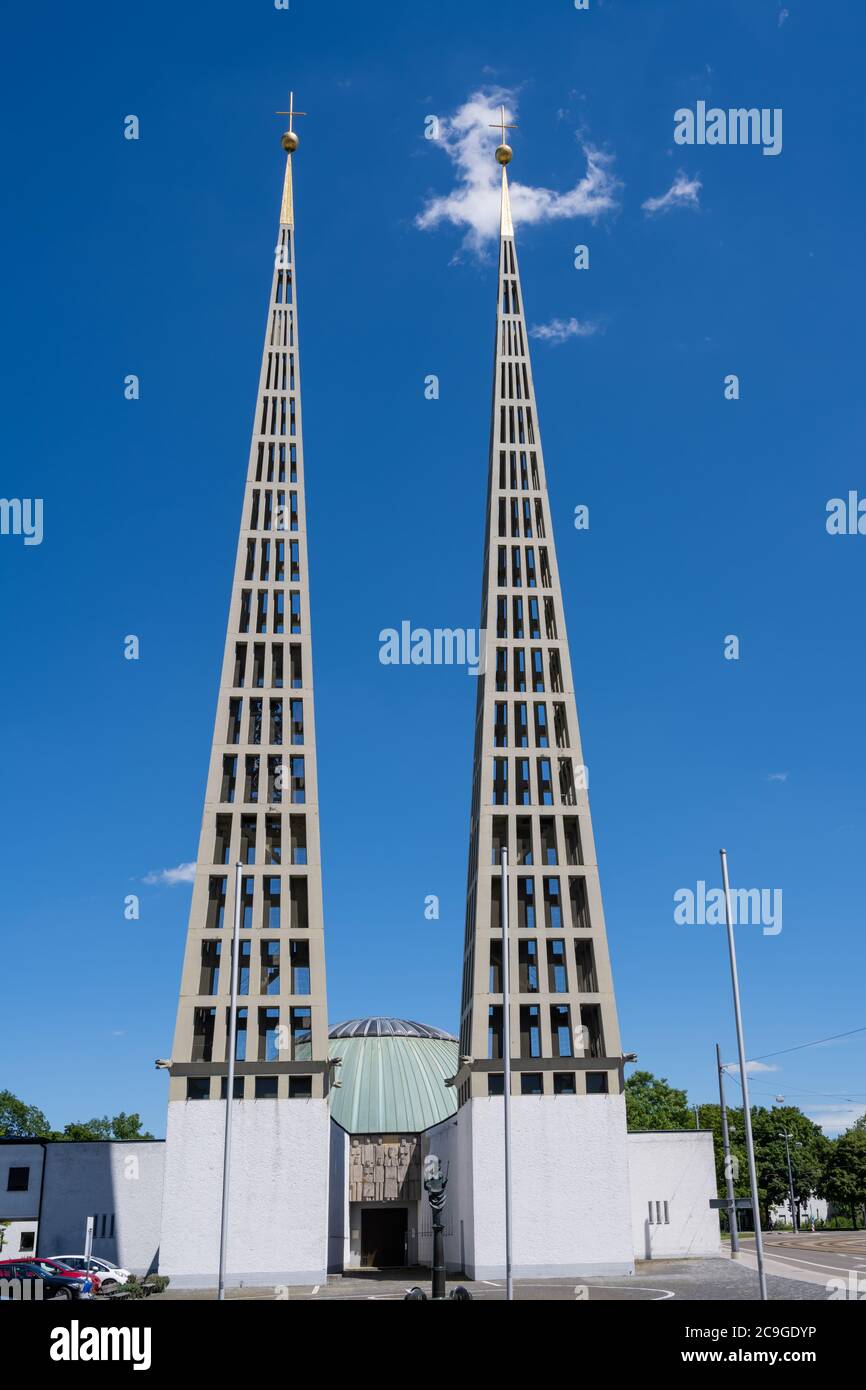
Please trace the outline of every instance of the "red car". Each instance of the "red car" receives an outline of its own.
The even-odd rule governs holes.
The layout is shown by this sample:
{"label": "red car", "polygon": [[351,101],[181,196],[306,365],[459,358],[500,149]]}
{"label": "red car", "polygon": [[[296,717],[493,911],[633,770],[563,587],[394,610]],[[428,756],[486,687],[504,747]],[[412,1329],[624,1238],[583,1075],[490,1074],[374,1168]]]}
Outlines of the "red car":
{"label": "red car", "polygon": [[[12,1260],[0,1260],[0,1278],[4,1277],[6,1266],[40,1266],[56,1277],[80,1280],[84,1277],[81,1272],[72,1270],[54,1260],[37,1258],[33,1257],[25,1259],[19,1258]],[[101,1281],[97,1275],[91,1272],[87,1275],[92,1281],[94,1294],[100,1290]]]}

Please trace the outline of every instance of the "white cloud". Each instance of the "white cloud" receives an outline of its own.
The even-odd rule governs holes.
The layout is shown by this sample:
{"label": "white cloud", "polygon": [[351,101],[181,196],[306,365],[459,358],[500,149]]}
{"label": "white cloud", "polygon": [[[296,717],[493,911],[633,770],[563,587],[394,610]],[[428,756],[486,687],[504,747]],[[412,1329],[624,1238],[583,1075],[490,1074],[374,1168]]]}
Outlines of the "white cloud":
{"label": "white cloud", "polygon": [[858,1103],[848,1102],[804,1107],[804,1113],[829,1134],[837,1134],[851,1127],[864,1113],[863,1101]]}
{"label": "white cloud", "polygon": [[768,774],[766,778],[767,781],[776,782],[786,782],[788,778],[788,771],[776,772]]}
{"label": "white cloud", "polygon": [[572,317],[566,320],[560,319],[554,319],[545,324],[535,325],[529,329],[530,337],[558,344],[574,337],[589,337],[600,331],[598,324],[588,321],[582,322]]}
{"label": "white cloud", "polygon": [[[515,121],[517,104],[514,91],[496,87],[473,92],[450,119],[441,119],[438,143],[454,166],[457,182],[448,194],[430,197],[414,221],[421,230],[434,229],[444,222],[466,230],[462,245],[479,255],[487,242],[499,235],[501,173],[493,155],[500,133],[490,125],[499,119],[499,105],[505,105],[508,123]],[[619,182],[612,173],[612,157],[584,143],[582,147],[586,162],[586,174],[573,187],[562,192],[523,183],[509,176],[511,209],[516,226],[584,216],[594,218],[615,208]]]}
{"label": "white cloud", "polygon": [[[747,1060],[745,1066],[746,1072],[750,1075],[759,1073],[774,1072],[779,1070],[778,1066],[754,1060]],[[739,1062],[723,1063],[723,1070],[727,1071],[734,1075],[739,1075]]]}
{"label": "white cloud", "polygon": [[663,195],[646,199],[641,206],[648,216],[660,212],[666,212],[678,207],[699,208],[699,194],[702,184],[698,178],[688,179],[682,171],[678,171],[673,183]]}
{"label": "white cloud", "polygon": [[778,27],[782,27],[791,14],[787,8],[781,8],[778,15]]}
{"label": "white cloud", "polygon": [[143,883],[150,884],[175,885],[181,883],[193,883],[197,864],[193,863],[182,863],[176,867],[155,871],[150,871],[143,879]]}

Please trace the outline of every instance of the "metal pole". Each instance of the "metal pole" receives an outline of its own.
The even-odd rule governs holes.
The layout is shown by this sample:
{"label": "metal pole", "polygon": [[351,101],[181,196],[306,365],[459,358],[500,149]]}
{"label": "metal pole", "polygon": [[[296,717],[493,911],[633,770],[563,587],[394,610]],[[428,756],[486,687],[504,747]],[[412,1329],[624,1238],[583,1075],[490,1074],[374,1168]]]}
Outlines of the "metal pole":
{"label": "metal pole", "polygon": [[506,1300],[513,1300],[512,1255],[512,1187],[511,1164],[511,1109],[510,996],[509,939],[508,851],[504,847],[501,852],[502,873],[501,878],[502,974],[503,1008],[503,1052],[504,1070],[503,1083],[504,1119],[505,1224],[506,1294]]}
{"label": "metal pole", "polygon": [[789,1198],[791,1206],[792,1224],[792,1233],[797,1233],[797,1220],[795,1204],[795,1196],[789,1145],[789,1136],[788,1132],[783,1132],[782,1135],[785,1143],[789,1188]]}
{"label": "metal pole", "polygon": [[737,1216],[734,1185],[731,1167],[731,1159],[727,1113],[720,1049],[718,1042],[716,1048],[720,1101],[721,1122],[727,1199],[729,1204],[729,1219],[732,1256],[739,1253],[739,1244]]}
{"label": "metal pole", "polygon": [[92,1247],[94,1236],[95,1216],[87,1216],[86,1221],[85,1252],[85,1261],[86,1273],[90,1272],[92,1257]]}
{"label": "metal pole", "polygon": [[235,892],[235,909],[232,939],[231,982],[229,1017],[228,1060],[226,1098],[224,1150],[218,1290],[218,1300],[225,1300],[225,1276],[228,1223],[231,1146],[235,1067],[239,962],[239,940],[241,912],[242,865],[239,861],[236,865]]}
{"label": "metal pole", "polygon": [[432,1299],[437,1300],[445,1300],[446,1278],[443,1232],[444,1228],[441,1217],[441,1213],[434,1211],[432,1228],[433,1236]]}
{"label": "metal pole", "polygon": [[433,1240],[433,1259],[431,1296],[433,1300],[440,1301],[446,1298],[446,1268],[444,1250],[444,1212],[446,1174],[445,1181],[441,1181],[441,1163],[440,1165],[440,1186],[428,1186],[428,1193],[431,1209]]}
{"label": "metal pole", "polygon": [[760,1295],[762,1302],[768,1298],[763,1256],[763,1248],[757,1179],[752,1132],[745,1047],[741,1013],[734,935],[732,921],[726,849],[721,849],[720,853],[726,909],[726,921],[739,1058],[741,1086],[743,1095],[743,1108],[745,1139],[749,1171],[750,1190],[755,1228],[755,1239]]}

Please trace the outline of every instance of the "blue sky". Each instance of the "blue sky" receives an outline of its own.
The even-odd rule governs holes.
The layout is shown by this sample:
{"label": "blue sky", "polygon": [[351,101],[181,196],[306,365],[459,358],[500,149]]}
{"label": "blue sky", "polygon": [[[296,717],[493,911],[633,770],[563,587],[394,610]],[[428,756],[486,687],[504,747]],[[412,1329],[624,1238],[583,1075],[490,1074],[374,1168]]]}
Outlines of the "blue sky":
{"label": "blue sky", "polygon": [[[459,669],[382,667],[376,637],[385,626],[478,626],[486,479],[495,263],[471,226],[416,224],[430,200],[460,194],[460,172],[444,143],[423,138],[427,115],[448,121],[477,93],[504,89],[516,114],[514,181],[567,196],[600,159],[607,206],[595,216],[545,217],[516,229],[529,322],[576,321],[588,331],[533,342],[533,360],[624,1047],[698,1100],[715,1098],[714,1041],[735,1057],[723,930],[674,924],[674,892],[718,879],[718,846],[728,846],[733,884],[783,890],[783,931],[738,934],[747,1042],[752,1057],[863,1026],[864,661],[862,603],[866,536],[827,536],[827,499],[866,489],[863,448],[862,70],[866,17],[859,6],[800,0],[592,0],[584,13],[567,0],[357,4],[165,3],[144,6],[16,7],[5,86],[4,496],[44,498],[44,543],[2,536],[4,1068],[0,1081],[60,1122],[136,1108],[156,1134],[164,1133],[165,1079],[152,1062],[170,1051],[190,889],[142,880],[195,857],[283,173],[278,116],[290,86],[307,112],[296,169],[303,386],[330,1019],[387,1012],[455,1028],[459,1003],[475,685]],[[781,1057],[752,1079],[755,1103],[779,1093],[836,1129],[866,1108],[862,1035]],[[674,110],[696,104],[783,108],[784,150],[673,145]],[[141,893],[141,921],[124,921],[124,895]],[[141,661],[123,660],[124,634],[140,635]],[[141,375],[141,400],[123,400],[126,373]],[[678,179],[690,194],[649,212]],[[141,140],[123,140],[123,116],[140,117]],[[573,269],[575,244],[590,245],[590,270]],[[723,659],[725,635],[740,636],[740,661]],[[424,400],[424,377],[440,376],[440,400]],[[426,895],[440,896],[440,921],[424,920]],[[573,529],[576,505],[590,506],[590,530]],[[740,400],[723,399],[727,374],[740,376]]]}

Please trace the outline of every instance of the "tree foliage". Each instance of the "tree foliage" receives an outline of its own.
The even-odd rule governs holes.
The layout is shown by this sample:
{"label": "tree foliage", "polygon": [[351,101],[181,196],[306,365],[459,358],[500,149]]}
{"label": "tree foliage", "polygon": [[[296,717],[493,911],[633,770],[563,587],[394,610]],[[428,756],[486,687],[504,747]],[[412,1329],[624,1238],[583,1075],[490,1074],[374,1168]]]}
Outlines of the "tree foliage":
{"label": "tree foliage", "polygon": [[37,1107],[28,1105],[8,1090],[2,1090],[0,1094],[0,1137],[41,1138],[51,1138],[51,1128],[47,1118]]}
{"label": "tree foliage", "polygon": [[824,1194],[834,1203],[850,1212],[853,1223],[857,1223],[856,1208],[866,1205],[866,1124],[864,1115],[851,1128],[831,1142],[826,1160],[823,1178]]}
{"label": "tree foliage", "polygon": [[6,1089],[0,1092],[0,1137],[49,1139],[57,1141],[153,1139],[153,1135],[142,1130],[139,1113],[128,1114],[121,1112],[112,1118],[106,1116],[93,1118],[83,1122],[72,1122],[65,1125],[62,1131],[54,1130],[43,1112],[36,1107],[28,1105]]}
{"label": "tree foliage", "polygon": [[[860,1117],[847,1132],[832,1140],[796,1106],[779,1105],[771,1108],[752,1106],[751,1117],[762,1225],[768,1226],[770,1208],[789,1203],[789,1179],[784,1134],[788,1134],[795,1202],[806,1208],[811,1197],[822,1197],[845,1209],[856,1220],[856,1209],[866,1205],[866,1115]],[[625,1083],[628,1128],[633,1131],[691,1129],[696,1121],[685,1092],[647,1071],[636,1071]],[[750,1191],[742,1107],[728,1106],[728,1123],[733,1184],[736,1197],[749,1197]],[[710,1103],[698,1106],[698,1126],[713,1133],[718,1197],[727,1197],[720,1104]]]}
{"label": "tree foliage", "polygon": [[625,1088],[627,1123],[630,1130],[671,1130],[687,1128],[694,1124],[694,1118],[688,1108],[686,1092],[669,1086],[666,1078],[657,1078],[649,1071],[637,1071],[626,1081]]}

